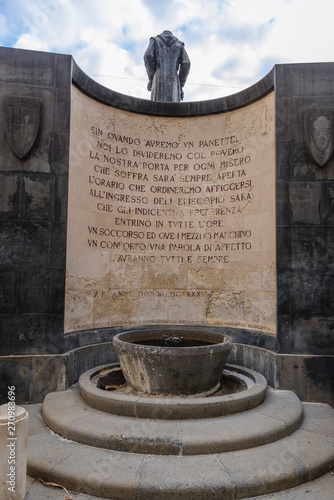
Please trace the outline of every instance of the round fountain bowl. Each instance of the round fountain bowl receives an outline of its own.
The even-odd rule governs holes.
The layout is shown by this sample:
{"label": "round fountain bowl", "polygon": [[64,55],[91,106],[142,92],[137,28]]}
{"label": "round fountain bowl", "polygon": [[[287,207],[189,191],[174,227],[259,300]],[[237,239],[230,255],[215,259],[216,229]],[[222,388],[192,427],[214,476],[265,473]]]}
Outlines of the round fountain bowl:
{"label": "round fountain bowl", "polygon": [[[162,394],[183,395],[198,394],[202,395],[209,394],[219,388],[223,370],[226,363],[233,344],[232,339],[228,336],[220,333],[207,330],[195,330],[169,329],[165,332],[163,330],[144,330],[119,333],[113,338],[113,345],[124,376],[129,386],[138,391],[150,394]],[[171,335],[181,335],[184,339],[184,347],[167,347],[162,345],[162,337],[164,333]]]}

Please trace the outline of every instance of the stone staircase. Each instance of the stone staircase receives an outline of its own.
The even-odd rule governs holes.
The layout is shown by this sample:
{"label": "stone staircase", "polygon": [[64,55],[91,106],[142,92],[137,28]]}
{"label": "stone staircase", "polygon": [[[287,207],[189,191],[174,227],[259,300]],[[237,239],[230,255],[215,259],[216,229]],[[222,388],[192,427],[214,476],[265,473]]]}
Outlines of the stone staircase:
{"label": "stone staircase", "polygon": [[[28,474],[32,477],[59,484],[72,491],[94,497],[115,500],[227,500],[258,497],[293,488],[316,479],[334,468],[334,411],[328,404],[302,403],[292,391],[276,391],[267,386],[262,376],[246,369],[253,382],[243,393],[198,399],[192,398],[144,398],[134,394],[123,394],[98,390],[90,381],[97,369],[85,373],[77,385],[66,391],[48,394],[42,405],[26,405],[30,418],[30,432],[28,452]],[[195,416],[191,418],[191,408]]]}

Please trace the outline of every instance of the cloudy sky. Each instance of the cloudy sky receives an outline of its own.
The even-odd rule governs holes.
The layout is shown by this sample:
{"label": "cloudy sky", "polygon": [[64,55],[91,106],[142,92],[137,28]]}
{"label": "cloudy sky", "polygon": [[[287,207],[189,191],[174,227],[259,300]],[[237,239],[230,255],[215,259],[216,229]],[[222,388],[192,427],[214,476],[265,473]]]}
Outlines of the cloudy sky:
{"label": "cloudy sky", "polygon": [[142,98],[151,98],[146,88],[147,79],[143,62],[143,56],[150,38],[166,29],[170,30],[185,43],[192,65],[185,91],[185,100],[190,101],[215,98],[237,92],[249,86],[267,74],[276,63],[334,61],[334,38],[333,19],[334,5],[333,0],[226,0],[0,0],[0,45],[4,46],[71,54],[79,66],[96,81],[116,91]]}

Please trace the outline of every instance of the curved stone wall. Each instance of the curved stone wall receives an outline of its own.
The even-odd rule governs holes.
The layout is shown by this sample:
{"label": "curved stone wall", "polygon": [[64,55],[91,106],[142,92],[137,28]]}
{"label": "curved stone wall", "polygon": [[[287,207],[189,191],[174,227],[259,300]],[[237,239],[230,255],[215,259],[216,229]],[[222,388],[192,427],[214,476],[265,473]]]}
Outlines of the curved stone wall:
{"label": "curved stone wall", "polygon": [[67,254],[65,333],[114,326],[169,324],[226,326],[257,331],[276,335],[275,148],[275,110],[272,72],[254,86],[240,93],[220,99],[199,102],[162,104],[118,94],[97,84],[81,71],[74,63],[71,114]]}

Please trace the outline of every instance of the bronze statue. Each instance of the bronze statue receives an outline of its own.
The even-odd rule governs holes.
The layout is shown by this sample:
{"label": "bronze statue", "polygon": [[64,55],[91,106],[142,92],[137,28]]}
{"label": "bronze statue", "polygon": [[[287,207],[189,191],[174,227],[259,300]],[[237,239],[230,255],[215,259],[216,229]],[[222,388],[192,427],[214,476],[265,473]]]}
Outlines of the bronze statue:
{"label": "bronze statue", "polygon": [[150,42],[144,56],[144,60],[149,80],[147,88],[151,93],[151,100],[161,102],[180,102],[183,98],[183,89],[190,70],[190,60],[184,47],[184,43],[179,40],[169,31],[166,30],[157,36],[150,38]]}

